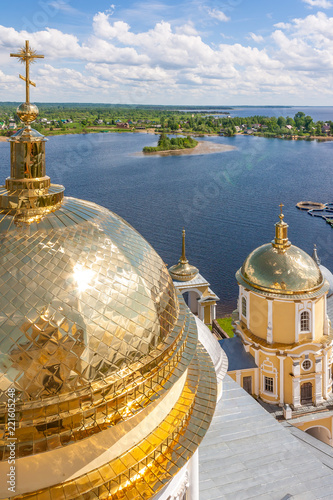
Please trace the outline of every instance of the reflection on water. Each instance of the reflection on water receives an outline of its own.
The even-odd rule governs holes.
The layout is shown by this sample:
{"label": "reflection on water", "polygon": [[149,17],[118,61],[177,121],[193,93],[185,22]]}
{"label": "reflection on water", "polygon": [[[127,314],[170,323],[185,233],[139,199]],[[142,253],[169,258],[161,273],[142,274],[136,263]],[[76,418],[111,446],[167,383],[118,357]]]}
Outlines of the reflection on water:
{"label": "reflection on water", "polygon": [[[324,265],[333,269],[332,230],[325,222],[295,208],[296,203],[302,200],[326,202],[332,201],[332,180],[331,169],[333,142],[319,143],[312,141],[288,141],[250,137],[211,137],[202,139],[236,147],[235,151],[206,155],[159,157],[148,158],[133,155],[144,147],[156,145],[158,138],[153,134],[119,134],[97,134],[74,136],[50,137],[47,146],[47,172],[53,182],[65,184],[65,195],[87,199],[105,206],[125,218],[152,244],[169,266],[177,262],[181,252],[181,230],[185,226],[187,237],[187,256],[192,264],[197,266],[221,300],[219,313],[232,311],[236,304],[238,289],[234,275],[249,252],[259,245],[269,242],[274,236],[274,223],[278,220],[279,204],[284,203],[285,220],[290,224],[289,235],[292,242],[311,254],[313,246],[317,242],[318,253]],[[9,144],[0,142],[0,174],[3,181],[9,174]]]}

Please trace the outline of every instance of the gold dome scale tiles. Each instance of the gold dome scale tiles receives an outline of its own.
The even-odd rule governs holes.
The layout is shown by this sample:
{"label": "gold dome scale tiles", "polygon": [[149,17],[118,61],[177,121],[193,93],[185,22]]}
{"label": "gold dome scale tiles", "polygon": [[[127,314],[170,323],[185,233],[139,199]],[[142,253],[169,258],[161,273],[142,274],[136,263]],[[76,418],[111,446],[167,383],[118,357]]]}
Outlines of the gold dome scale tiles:
{"label": "gold dome scale tiles", "polygon": [[[45,139],[30,127],[32,113],[26,120],[27,125],[11,138],[11,175],[0,193],[0,474],[6,474],[8,454],[8,420],[7,405],[8,389],[15,388],[17,417],[16,444],[17,490],[10,498],[29,498],[37,500],[91,498],[152,498],[191,457],[207,430],[215,408],[216,396],[216,380],[214,368],[208,354],[198,342],[196,324],[181,296],[177,296],[172,280],[162,260],[149,244],[133,228],[117,215],[95,204],[63,196],[63,186],[53,186],[45,173]],[[7,498],[7,487],[0,485],[0,498]],[[22,110],[30,110],[29,93]],[[24,54],[34,54],[27,41]],[[31,83],[27,72],[26,81]]]}
{"label": "gold dome scale tiles", "polygon": [[288,226],[283,220],[283,214],[281,213],[279,222],[275,224],[276,232],[275,239],[270,243],[261,246],[251,252],[236,275],[238,281],[245,287],[252,287],[259,292],[287,295],[292,295],[313,294],[324,285],[324,279],[318,266],[308,254],[299,248],[291,244],[288,238]]}

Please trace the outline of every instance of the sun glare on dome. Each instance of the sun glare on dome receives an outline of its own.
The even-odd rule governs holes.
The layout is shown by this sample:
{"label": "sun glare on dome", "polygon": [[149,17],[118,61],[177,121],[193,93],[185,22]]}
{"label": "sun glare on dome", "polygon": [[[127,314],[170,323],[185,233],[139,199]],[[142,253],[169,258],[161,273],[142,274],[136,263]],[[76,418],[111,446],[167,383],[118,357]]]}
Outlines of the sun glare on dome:
{"label": "sun glare on dome", "polygon": [[84,292],[90,285],[95,275],[94,271],[88,268],[86,268],[81,264],[77,263],[74,267],[74,278],[77,283],[79,293],[80,292]]}

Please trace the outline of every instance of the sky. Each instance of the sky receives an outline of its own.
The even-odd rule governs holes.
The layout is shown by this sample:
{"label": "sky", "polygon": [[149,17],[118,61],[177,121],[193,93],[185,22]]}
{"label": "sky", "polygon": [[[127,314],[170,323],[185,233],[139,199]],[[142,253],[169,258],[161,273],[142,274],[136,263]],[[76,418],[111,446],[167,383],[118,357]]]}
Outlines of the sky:
{"label": "sky", "polygon": [[104,0],[17,0],[1,3],[0,30],[0,101],[24,101],[24,83],[18,77],[24,70],[19,61],[8,55],[22,47],[26,39],[30,40],[31,47],[46,57],[32,65],[30,78],[38,85],[31,90],[31,100],[38,102],[73,102],[180,105],[324,105],[333,105],[333,0],[228,0],[224,1],[196,0],[158,0],[138,1],[124,0],[114,4]]}

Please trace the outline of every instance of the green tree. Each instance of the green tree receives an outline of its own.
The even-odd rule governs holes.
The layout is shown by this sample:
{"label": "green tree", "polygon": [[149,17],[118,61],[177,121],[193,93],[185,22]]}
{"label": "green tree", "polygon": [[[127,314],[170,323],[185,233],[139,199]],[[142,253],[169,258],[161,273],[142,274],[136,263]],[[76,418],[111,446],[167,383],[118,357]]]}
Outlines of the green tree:
{"label": "green tree", "polygon": [[297,128],[304,126],[304,123],[305,113],[301,112],[297,112],[294,117],[294,121]]}
{"label": "green tree", "polygon": [[285,118],[281,116],[277,119],[277,123],[279,127],[285,127],[287,123]]}
{"label": "green tree", "polygon": [[312,129],[313,125],[313,121],[311,116],[305,116],[304,119],[304,126],[306,131],[308,132]]}

